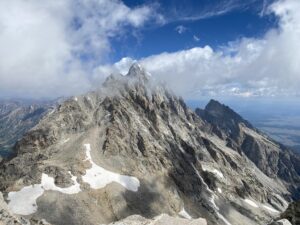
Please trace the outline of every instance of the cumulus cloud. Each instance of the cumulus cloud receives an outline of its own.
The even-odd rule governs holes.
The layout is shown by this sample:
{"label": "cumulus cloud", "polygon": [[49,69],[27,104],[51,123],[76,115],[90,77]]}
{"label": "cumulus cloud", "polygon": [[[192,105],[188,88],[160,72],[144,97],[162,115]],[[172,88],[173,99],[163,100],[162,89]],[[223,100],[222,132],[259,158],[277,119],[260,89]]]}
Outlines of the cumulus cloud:
{"label": "cumulus cloud", "polygon": [[91,72],[95,66],[102,64],[107,60],[107,56],[111,49],[110,38],[123,35],[129,28],[136,29],[150,21],[159,22],[163,20],[162,16],[156,14],[154,9],[149,4],[134,8],[130,8],[118,0],[82,0],[47,1],[31,0],[27,1],[19,0],[5,0],[0,2],[0,96],[27,97],[53,97],[72,94],[87,91],[91,86],[92,81]]}
{"label": "cumulus cloud", "polygon": [[209,46],[199,47],[171,53],[166,52],[140,59],[125,58],[112,65],[107,63],[107,56],[111,50],[110,38],[118,36],[123,36],[129,29],[137,29],[144,26],[149,22],[164,23],[163,16],[157,14],[153,7],[146,5],[135,8],[129,8],[120,1],[116,0],[93,0],[37,1],[9,0],[0,2],[0,96],[29,97],[57,97],[63,95],[70,95],[84,92],[99,84],[111,73],[120,71],[125,74],[132,63],[137,60],[149,71],[156,80],[167,83],[176,93],[188,98],[196,98],[203,95],[227,95],[247,97],[256,96],[270,96],[299,95],[300,73],[300,13],[300,2],[296,0],[280,0],[265,8],[264,13],[274,13],[279,19],[279,27],[267,32],[264,37],[258,39],[252,38],[242,38],[229,43],[217,50],[213,49]]}
{"label": "cumulus cloud", "polygon": [[[261,39],[247,38],[243,38],[230,43],[219,50],[214,50],[209,46],[199,47],[172,53],[163,53],[138,60],[144,67],[151,72],[156,79],[167,82],[177,93],[187,97],[194,98],[200,95],[228,95],[248,97],[255,96],[284,96],[299,95],[300,73],[300,65],[299,61],[300,57],[300,2],[297,0],[281,0],[271,5],[268,9],[268,13],[274,13],[279,19],[279,28],[271,30]],[[122,65],[122,70],[133,61],[127,58],[122,60],[113,66],[114,70]]]}

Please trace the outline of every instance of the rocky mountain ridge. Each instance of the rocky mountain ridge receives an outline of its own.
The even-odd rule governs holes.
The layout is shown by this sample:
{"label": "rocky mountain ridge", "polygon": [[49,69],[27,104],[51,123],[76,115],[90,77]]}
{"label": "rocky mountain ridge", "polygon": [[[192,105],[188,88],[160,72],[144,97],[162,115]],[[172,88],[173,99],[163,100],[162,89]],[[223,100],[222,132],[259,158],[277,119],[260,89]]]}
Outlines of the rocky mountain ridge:
{"label": "rocky mountain ridge", "polygon": [[287,209],[280,215],[281,219],[286,219],[292,223],[294,225],[300,224],[300,201],[296,201],[296,202],[291,203]]}
{"label": "rocky mountain ridge", "polygon": [[42,102],[34,103],[28,101],[14,100],[15,101],[2,100],[0,103],[0,156],[5,157],[9,156],[13,147],[17,140],[21,138],[26,132],[36,125],[47,112],[49,110],[54,107],[54,103],[46,101]]}
{"label": "rocky mountain ridge", "polygon": [[[135,214],[148,218],[152,218],[164,213],[174,216],[182,214],[189,218],[205,218],[208,224],[232,225],[237,224],[267,224],[280,214],[294,195],[289,186],[296,185],[299,174],[293,167],[286,167],[287,173],[291,168],[289,180],[282,179],[278,174],[263,168],[244,152],[244,148],[238,149],[240,143],[229,134],[223,127],[217,132],[214,124],[201,115],[199,116],[187,107],[184,101],[162,87],[151,84],[151,78],[139,65],[133,65],[127,76],[117,75],[110,76],[100,90],[66,100],[52,112],[48,114],[16,144],[14,150],[17,156],[0,164],[0,189],[3,193],[10,209],[15,213],[37,220],[45,219],[54,225],[111,223]],[[241,120],[238,126],[255,139],[259,139],[259,144],[266,143],[278,152],[283,151],[277,144],[269,140]],[[293,164],[287,156],[284,165]],[[228,137],[232,138],[232,145],[228,145]]]}
{"label": "rocky mountain ridge", "polygon": [[270,177],[278,177],[286,182],[290,191],[295,199],[299,199],[300,197],[299,193],[300,181],[300,156],[281,144],[275,141],[255,128],[247,121],[228,107],[212,99],[205,108],[204,110],[196,109],[196,113],[204,120],[212,125],[212,132],[219,136],[219,137],[225,141],[227,146],[237,151],[241,154],[245,154],[260,170]]}

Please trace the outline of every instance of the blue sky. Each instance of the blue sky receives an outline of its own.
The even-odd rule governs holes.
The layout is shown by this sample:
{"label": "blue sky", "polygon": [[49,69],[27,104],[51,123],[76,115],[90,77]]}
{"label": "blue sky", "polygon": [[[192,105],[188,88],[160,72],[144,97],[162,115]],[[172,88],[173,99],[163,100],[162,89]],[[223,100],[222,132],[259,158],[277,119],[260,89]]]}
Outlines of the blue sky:
{"label": "blue sky", "polygon": [[[261,37],[269,30],[277,26],[278,20],[273,14],[267,14],[262,11],[272,2],[262,1],[248,1],[248,4],[243,1],[233,1],[236,6],[223,13],[218,16],[218,10],[225,1],[191,0],[180,1],[170,0],[168,1],[157,1],[155,4],[166,17],[167,21],[165,24],[150,24],[132,35],[130,31],[126,36],[112,40],[114,49],[111,60],[116,61],[129,56],[135,58],[145,57],[163,52],[172,52],[195,47],[208,45],[215,49],[225,45],[229,42],[244,37],[252,37],[257,38]],[[137,7],[150,1],[145,0],[141,1],[125,0],[124,3],[130,7]],[[210,13],[213,15],[204,15]],[[202,14],[204,18],[201,18]]]}
{"label": "blue sky", "polygon": [[133,62],[138,62],[153,75],[153,80],[166,83],[175,93],[189,99],[236,97],[247,98],[291,98],[298,99],[300,95],[300,60],[300,0],[170,0],[166,1],[152,0],[85,0],[40,1],[6,0],[0,2],[0,98],[53,98],[81,94],[98,87],[112,73],[126,73]]}

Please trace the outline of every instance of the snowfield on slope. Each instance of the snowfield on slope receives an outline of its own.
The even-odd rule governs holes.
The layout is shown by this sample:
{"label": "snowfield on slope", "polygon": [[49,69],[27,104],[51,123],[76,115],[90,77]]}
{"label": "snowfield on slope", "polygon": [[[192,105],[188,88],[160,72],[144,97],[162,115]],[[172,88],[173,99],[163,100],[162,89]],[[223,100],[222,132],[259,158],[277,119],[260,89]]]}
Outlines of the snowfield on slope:
{"label": "snowfield on slope", "polygon": [[51,190],[60,192],[66,194],[75,194],[81,192],[80,186],[77,180],[76,176],[74,176],[69,172],[71,174],[74,185],[66,188],[57,187],[54,182],[54,178],[50,177],[46,174],[42,174],[41,184],[36,184],[24,187],[20,191],[14,192],[8,192],[8,198],[9,202],[8,205],[9,209],[14,213],[20,215],[28,215],[32,214],[36,212],[38,207],[36,201],[39,197],[43,195],[44,191]]}
{"label": "snowfield on slope", "polygon": [[178,214],[182,217],[188,219],[192,219],[192,218],[189,213],[184,209],[186,208],[182,208],[182,209]]}
{"label": "snowfield on slope", "polygon": [[263,207],[264,208],[270,212],[277,214],[281,213],[280,212],[272,207],[264,204],[258,203],[256,203],[256,202],[249,199],[244,199],[244,202],[251,206],[255,208]]}
{"label": "snowfield on slope", "polygon": [[[72,175],[70,171],[71,178],[74,183],[74,185],[66,188],[62,188],[55,185],[55,181],[53,177],[51,177],[46,174],[42,173],[41,183],[23,187],[20,191],[13,192],[9,192],[7,200],[9,201],[8,205],[11,211],[16,214],[21,215],[28,215],[32,214],[36,212],[38,208],[36,201],[39,197],[43,195],[44,191],[55,191],[60,192],[64,194],[76,194],[81,192],[80,185],[77,181],[77,177]],[[89,184],[92,188],[96,189],[105,187],[108,184],[112,182],[116,182],[120,184],[129,190],[133,191],[137,191],[140,185],[140,183],[138,179],[134,177],[126,176],[111,172],[95,164],[92,160],[90,152],[91,150],[89,143],[85,145],[86,148],[87,160],[89,160],[92,165],[91,169],[86,170],[86,174],[82,177],[83,181]]]}
{"label": "snowfield on slope", "polygon": [[249,199],[244,199],[244,202],[248,203],[247,204],[252,206],[253,207],[258,208],[258,205],[253,201]]}
{"label": "snowfield on slope", "polygon": [[214,168],[212,168],[206,165],[202,165],[202,169],[205,171],[206,171],[210,172],[214,174],[220,178],[223,179],[224,177],[223,173],[220,171]]}
{"label": "snowfield on slope", "polygon": [[219,212],[219,208],[216,204],[215,201],[215,197],[214,193],[208,186],[205,182],[203,178],[201,176],[198,171],[192,163],[191,165],[193,168],[196,174],[205,186],[206,190],[211,194],[210,201],[215,209],[218,216],[226,225],[233,225],[220,213]]}
{"label": "snowfield on slope", "polygon": [[262,206],[269,211],[274,213],[278,213],[279,215],[280,212],[272,207],[265,205]]}
{"label": "snowfield on slope", "polygon": [[85,144],[86,152],[86,160],[87,160],[91,163],[92,167],[86,170],[86,174],[82,176],[83,181],[87,183],[94,189],[100,189],[113,182],[116,182],[120,184],[125,188],[132,191],[136,192],[139,188],[140,184],[139,180],[135,177],[122,175],[107,170],[95,164],[91,156],[91,148],[90,144]]}

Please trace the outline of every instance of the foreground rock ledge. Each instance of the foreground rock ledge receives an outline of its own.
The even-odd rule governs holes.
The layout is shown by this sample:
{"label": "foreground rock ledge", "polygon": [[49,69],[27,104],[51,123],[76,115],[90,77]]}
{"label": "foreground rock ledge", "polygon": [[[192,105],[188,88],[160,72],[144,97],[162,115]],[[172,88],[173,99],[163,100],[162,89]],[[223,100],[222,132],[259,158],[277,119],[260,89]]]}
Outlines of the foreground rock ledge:
{"label": "foreground rock ledge", "polygon": [[162,214],[152,219],[147,219],[141,216],[137,215],[130,216],[123,220],[116,222],[111,223],[108,225],[171,225],[169,224],[176,225],[207,225],[207,224],[206,220],[202,218],[194,219],[186,219],[175,217],[170,216],[166,214]]}

